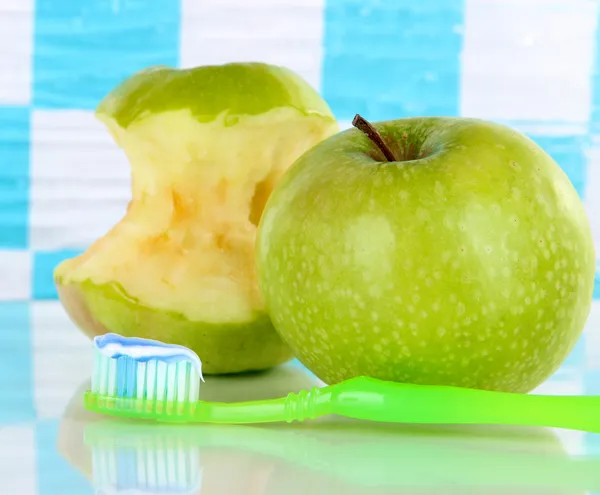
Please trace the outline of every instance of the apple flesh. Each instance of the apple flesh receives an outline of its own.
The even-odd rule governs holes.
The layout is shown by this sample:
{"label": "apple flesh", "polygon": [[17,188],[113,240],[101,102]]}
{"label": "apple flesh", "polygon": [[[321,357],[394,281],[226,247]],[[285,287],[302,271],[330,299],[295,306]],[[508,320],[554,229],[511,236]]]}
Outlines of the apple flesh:
{"label": "apple flesh", "polygon": [[107,95],[97,108],[97,115],[126,154],[132,166],[132,197],[124,217],[104,236],[92,244],[82,255],[61,263],[54,272],[60,299],[74,322],[90,337],[108,332],[155,339],[187,346],[199,354],[205,373],[232,373],[269,368],[292,358],[292,354],[274,330],[257,287],[254,245],[257,225],[270,192],[286,169],[307,149],[339,129],[325,102],[305,81],[288,69],[257,63],[236,63],[182,70],[154,67],[133,75]]}
{"label": "apple flesh", "polygon": [[560,366],[580,336],[590,309],[595,267],[595,253],[588,219],[577,193],[560,167],[534,142],[516,130],[490,122],[465,118],[423,117],[380,122],[373,126],[394,156],[390,162],[380,147],[362,131],[352,128],[331,137],[309,150],[288,170],[271,195],[260,222],[257,243],[259,285],[275,328],[301,361],[322,380],[330,384],[361,375],[402,382],[458,386],[512,392],[531,392]]}

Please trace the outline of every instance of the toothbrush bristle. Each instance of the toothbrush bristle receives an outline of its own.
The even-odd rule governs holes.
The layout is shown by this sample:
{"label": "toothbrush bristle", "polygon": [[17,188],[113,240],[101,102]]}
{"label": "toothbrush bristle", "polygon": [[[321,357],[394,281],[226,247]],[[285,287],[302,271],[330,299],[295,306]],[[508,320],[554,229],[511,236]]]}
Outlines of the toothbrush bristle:
{"label": "toothbrush bristle", "polygon": [[191,362],[183,360],[168,362],[158,359],[150,359],[146,361],[140,361],[127,356],[109,357],[96,350],[91,383],[91,389],[93,393],[103,396],[123,398],[152,400],[183,404],[196,402],[199,397],[200,376]]}

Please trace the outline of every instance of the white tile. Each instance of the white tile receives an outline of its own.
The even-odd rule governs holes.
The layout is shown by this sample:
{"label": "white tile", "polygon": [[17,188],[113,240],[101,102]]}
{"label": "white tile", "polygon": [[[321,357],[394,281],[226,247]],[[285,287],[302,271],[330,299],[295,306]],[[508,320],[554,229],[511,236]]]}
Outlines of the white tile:
{"label": "white tile", "polygon": [[590,0],[466,0],[464,43],[461,77],[461,115],[507,122],[547,122],[575,128],[583,133],[590,114],[591,98],[591,80],[596,42],[595,36],[598,12],[597,2]]}
{"label": "white tile", "polygon": [[92,362],[92,345],[90,339],[81,333],[68,317],[60,304],[56,301],[48,302],[32,302],[32,326],[34,373],[34,397],[38,419],[51,418],[59,418],[77,388],[90,377]]}
{"label": "white tile", "polygon": [[559,429],[554,429],[552,430],[560,441],[565,452],[571,456],[582,456],[587,454],[586,441],[585,433],[577,430]]}
{"label": "white tile", "polygon": [[600,370],[600,301],[596,300],[592,303],[592,308],[584,331],[585,345],[585,366],[586,370]]}
{"label": "white tile", "polygon": [[1,493],[8,495],[32,495],[37,493],[37,479],[35,437],[34,425],[12,426],[0,428],[0,469]]}
{"label": "white tile", "polygon": [[3,0],[0,4],[0,104],[21,105],[29,104],[31,97],[32,67],[33,25],[34,0]]}
{"label": "white tile", "polygon": [[182,0],[181,66],[189,67],[238,61],[242,62],[255,61],[285,66],[301,75],[316,89],[320,90],[323,37],[323,24],[324,0],[258,0],[250,2],[246,0]]}
{"label": "white tile", "polygon": [[30,246],[37,250],[85,247],[104,234],[124,215],[130,196],[130,165],[124,153],[114,142],[102,123],[96,120],[92,111],[34,111],[32,116]]}
{"label": "white tile", "polygon": [[352,127],[352,122],[350,121],[338,121],[338,124],[340,131],[346,130]]}
{"label": "white tile", "polygon": [[0,250],[0,273],[2,278],[0,285],[0,301],[10,301],[29,300],[31,296],[32,264],[32,257],[31,252],[24,250]]}
{"label": "white tile", "polygon": [[586,181],[584,193],[584,202],[588,218],[591,225],[595,244],[598,250],[597,256],[600,257],[600,147],[590,149],[588,163]]}
{"label": "white tile", "polygon": [[555,375],[551,377],[533,391],[537,394],[562,395],[578,395],[584,393],[585,385],[583,381],[582,371],[577,372],[573,370],[559,370]]}

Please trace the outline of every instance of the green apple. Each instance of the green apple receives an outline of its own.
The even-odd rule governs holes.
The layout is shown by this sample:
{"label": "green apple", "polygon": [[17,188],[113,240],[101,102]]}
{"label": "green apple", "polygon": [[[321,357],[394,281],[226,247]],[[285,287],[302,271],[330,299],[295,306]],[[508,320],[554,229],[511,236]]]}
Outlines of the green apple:
{"label": "green apple", "polygon": [[357,116],[355,126],[321,142],[298,159],[278,184],[269,199],[260,223],[257,241],[258,282],[274,326],[302,363],[328,384],[362,375],[400,382],[449,385],[502,391],[525,392],[533,390],[560,366],[580,336],[590,310],[596,257],[589,222],[579,197],[564,172],[537,144],[516,130],[494,123],[468,118],[433,117],[411,118],[381,122],[372,126]]}
{"label": "green apple", "polygon": [[190,347],[200,355],[207,373],[231,373],[268,368],[290,359],[293,355],[274,330],[257,287],[254,246],[257,226],[265,203],[282,174],[303,152],[338,130],[337,124],[324,100],[301,77],[285,68],[258,63],[236,63],[181,70],[159,67],[148,68],[128,78],[103,99],[95,113],[130,160],[132,171],[132,197],[124,217],[104,236],[96,241],[81,255],[60,264],[54,272],[59,296],[70,316],[89,337],[111,331],[127,336],[153,338]]}

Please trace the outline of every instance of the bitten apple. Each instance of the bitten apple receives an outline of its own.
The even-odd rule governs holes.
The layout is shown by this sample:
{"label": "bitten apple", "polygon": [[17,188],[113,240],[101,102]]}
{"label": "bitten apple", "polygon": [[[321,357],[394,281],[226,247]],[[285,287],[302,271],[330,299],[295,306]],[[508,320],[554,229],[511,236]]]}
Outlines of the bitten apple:
{"label": "bitten apple", "polygon": [[256,230],[266,199],[284,171],[305,151],[339,129],[326,103],[303,79],[288,69],[259,63],[234,63],[179,70],[156,66],[133,75],[108,94],[97,109],[97,115],[126,154],[132,166],[132,199],[122,220],[80,256],[61,263],[54,272],[59,296],[71,317],[89,337],[108,332],[150,338],[187,346],[199,354],[205,373],[229,373],[269,368],[293,357],[273,328],[257,288],[254,247]]}

